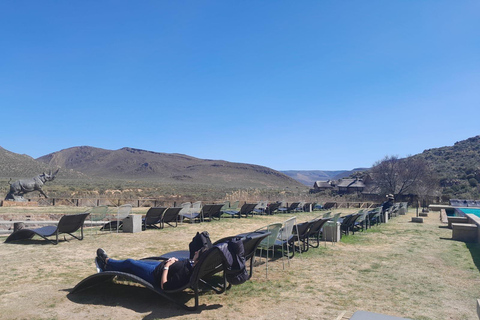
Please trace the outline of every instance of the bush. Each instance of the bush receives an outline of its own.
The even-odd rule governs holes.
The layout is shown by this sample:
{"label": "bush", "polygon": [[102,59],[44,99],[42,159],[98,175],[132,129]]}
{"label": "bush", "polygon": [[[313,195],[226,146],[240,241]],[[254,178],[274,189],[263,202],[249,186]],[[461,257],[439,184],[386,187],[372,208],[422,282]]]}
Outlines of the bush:
{"label": "bush", "polygon": [[470,178],[468,181],[471,187],[476,187],[478,185],[478,181],[474,178]]}

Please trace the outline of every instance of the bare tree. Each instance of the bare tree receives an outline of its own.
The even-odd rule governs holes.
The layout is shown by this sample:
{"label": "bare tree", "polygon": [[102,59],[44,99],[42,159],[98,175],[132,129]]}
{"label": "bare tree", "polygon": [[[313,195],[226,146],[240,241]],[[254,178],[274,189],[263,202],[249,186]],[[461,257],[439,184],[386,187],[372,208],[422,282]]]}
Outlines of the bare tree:
{"label": "bare tree", "polygon": [[[371,171],[373,179],[376,183],[382,193],[387,194],[395,194],[397,195],[413,193],[417,194],[417,192],[421,189],[423,194],[425,188],[429,187],[429,184],[434,182],[433,173],[425,159],[418,157],[409,157],[401,159],[397,156],[386,156],[385,158],[375,163],[372,168]],[[423,189],[419,187],[423,185]]]}

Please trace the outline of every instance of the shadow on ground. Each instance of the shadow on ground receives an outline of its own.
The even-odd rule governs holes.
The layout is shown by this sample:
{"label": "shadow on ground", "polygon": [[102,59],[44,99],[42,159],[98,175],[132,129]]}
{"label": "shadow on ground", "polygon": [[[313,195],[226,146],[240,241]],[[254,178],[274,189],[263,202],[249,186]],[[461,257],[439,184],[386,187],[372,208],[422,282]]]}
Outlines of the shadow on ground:
{"label": "shadow on ground", "polygon": [[[63,290],[69,292],[66,297],[72,302],[85,305],[119,307],[125,308],[141,314],[150,313],[143,318],[144,320],[157,319],[164,319],[186,315],[191,315],[193,317],[205,310],[209,310],[221,308],[222,306],[217,304],[213,305],[200,304],[197,311],[188,311],[179,306],[173,304],[160,296],[145,288],[141,287],[125,285],[117,285],[113,283],[105,283],[100,286],[93,287],[74,294],[70,293],[71,289]],[[183,303],[188,302],[188,305],[193,305],[194,300],[193,295],[183,292],[171,296]],[[200,303],[202,298],[200,295]]]}
{"label": "shadow on ground", "polygon": [[480,244],[478,243],[466,243],[467,248],[469,249],[473,260],[475,265],[480,272]]}

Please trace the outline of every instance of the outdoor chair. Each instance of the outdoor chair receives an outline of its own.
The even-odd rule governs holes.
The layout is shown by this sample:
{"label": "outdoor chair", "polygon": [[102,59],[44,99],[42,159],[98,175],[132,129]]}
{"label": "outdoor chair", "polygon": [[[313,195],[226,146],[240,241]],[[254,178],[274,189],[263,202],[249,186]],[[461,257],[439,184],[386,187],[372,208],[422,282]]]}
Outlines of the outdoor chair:
{"label": "outdoor chair", "polygon": [[190,213],[193,214],[200,214],[202,207],[202,201],[197,201],[193,203],[190,209]]}
{"label": "outdoor chair", "polygon": [[278,208],[277,206],[277,211],[282,213],[287,211],[288,207],[288,203],[285,201],[280,201],[279,204]]}
{"label": "outdoor chair", "polygon": [[278,210],[284,213],[288,213],[292,212],[296,210],[300,204],[300,202],[294,202],[287,206],[286,206],[278,208]]}
{"label": "outdoor chair", "polygon": [[[324,218],[313,219],[314,222],[309,231],[306,237],[307,239],[307,243],[309,247],[318,248],[320,244],[321,234],[324,226],[330,219],[330,217],[322,217]],[[311,244],[311,240],[315,240],[315,244]],[[308,252],[308,247],[307,250]]]}
{"label": "outdoor chair", "polygon": [[[221,243],[226,242],[232,239],[238,238],[242,239],[244,247],[244,255],[246,263],[250,260],[249,278],[251,278],[253,273],[254,258],[256,250],[259,245],[266,237],[270,235],[270,232],[264,231],[254,231],[252,232],[244,233],[219,239],[213,243],[214,246]],[[179,259],[189,259],[190,255],[189,250],[180,250],[167,253],[159,257],[146,258],[146,259],[157,260],[164,259],[162,260],[168,259],[172,257]]]}
{"label": "outdoor chair", "polygon": [[[308,246],[309,233],[312,226],[313,226],[316,221],[314,220],[310,220],[312,221],[308,221],[301,223],[296,224],[294,229],[293,230],[293,236],[290,240],[289,243],[294,249],[294,250],[298,248],[299,253],[308,251],[309,245]],[[296,240],[299,245],[295,247],[295,242]]]}
{"label": "outdoor chair", "polygon": [[179,214],[182,208],[180,207],[170,207],[172,208],[167,208],[163,213],[160,222],[160,227],[162,230],[165,226],[165,223],[172,227],[177,227],[178,224]]}
{"label": "outdoor chair", "polygon": [[206,218],[209,221],[215,220],[219,220],[221,215],[221,211],[223,206],[222,204],[207,204],[209,205],[204,205],[202,208],[202,221],[205,221]]}
{"label": "outdoor chair", "polygon": [[[106,271],[94,274],[80,281],[72,290],[69,294],[74,294],[96,286],[104,284],[107,280],[116,283],[120,282],[124,285],[125,281],[137,283],[158,294],[164,298],[188,310],[193,311],[197,309],[199,305],[199,295],[202,290],[202,286],[206,286],[213,290],[218,294],[222,293],[226,290],[227,284],[225,270],[223,260],[223,255],[218,248],[212,247],[203,253],[194,267],[189,281],[185,286],[172,290],[165,290],[161,289],[160,285],[154,285],[132,274],[114,271]],[[190,287],[194,295],[194,305],[189,307],[177,293],[182,292]],[[222,274],[221,283],[213,283],[217,279],[211,277],[220,271]],[[155,260],[165,260],[167,259],[159,258]],[[151,260],[154,258],[147,258]]]}
{"label": "outdoor chair", "polygon": [[179,213],[179,215],[183,223],[183,215],[189,215],[191,211],[191,203],[189,202],[185,202],[180,205],[181,209],[182,208]]}
{"label": "outdoor chair", "polygon": [[[56,226],[45,226],[40,228],[34,229],[21,229],[10,234],[5,241],[7,243],[14,241],[27,239],[31,239],[33,236],[37,235],[50,242],[56,245],[59,241],[59,235],[65,233],[79,240],[83,240],[83,230],[84,222],[89,213],[85,211],[85,213],[66,215],[62,216]],[[82,234],[78,237],[73,234],[75,232],[80,229]],[[51,236],[56,236],[54,241],[47,238]],[[65,236],[64,238],[65,242],[66,240]]]}
{"label": "outdoor chair", "polygon": [[259,257],[262,257],[263,250],[267,251],[266,252],[266,277],[268,280],[268,265],[269,251],[272,250],[272,255],[274,255],[275,243],[279,232],[282,227],[282,223],[274,223],[258,229],[253,232],[260,232],[269,233],[269,235],[262,240],[258,246],[257,253],[259,250]]}
{"label": "outdoor chair", "polygon": [[260,214],[264,214],[266,209],[268,205],[267,201],[261,201],[259,202],[258,202],[253,210],[254,213]]}
{"label": "outdoor chair", "polygon": [[[96,221],[101,221],[106,219],[107,217],[108,206],[96,206],[89,208],[86,212],[90,213],[89,214],[89,219],[91,223],[91,226],[93,226],[93,222]],[[98,230],[99,229],[96,229],[96,233]]]}
{"label": "outdoor chair", "polygon": [[280,207],[281,203],[278,202],[274,202],[267,205],[265,212],[267,215],[273,215],[278,208]]}
{"label": "outdoor chair", "polygon": [[348,235],[351,231],[354,235],[355,231],[355,224],[358,219],[362,216],[363,216],[363,213],[355,213],[357,214],[352,214],[347,221],[342,222],[341,227],[341,231],[345,233],[345,235]]}
{"label": "outdoor chair", "polygon": [[239,219],[240,217],[241,219],[242,215],[246,217],[250,214],[253,216],[252,212],[256,205],[257,204],[251,203],[245,203],[238,211],[236,210],[232,210],[224,211],[223,213],[230,215],[232,218],[236,216],[238,216]]}
{"label": "outdoor chair", "polygon": [[314,203],[306,202],[304,203],[303,204],[303,211],[306,212],[312,212],[314,207]]}
{"label": "outdoor chair", "polygon": [[147,212],[145,218],[143,218],[143,230],[145,230],[150,227],[151,228],[161,229],[161,226],[157,226],[158,223],[160,225],[163,213],[168,208],[164,207],[151,207]]}
{"label": "outdoor chair", "polygon": [[[283,267],[284,268],[285,257],[290,265],[290,259],[294,257],[295,251],[294,246],[290,257],[290,247],[294,243],[292,242],[293,236],[293,230],[296,229],[296,217],[293,217],[286,220],[283,225],[278,234],[274,245],[281,248]],[[298,233],[298,229],[296,232]]]}
{"label": "outdoor chair", "polygon": [[464,206],[464,205],[463,201],[462,201],[458,199],[450,199],[449,201],[451,206],[459,207]]}
{"label": "outdoor chair", "polygon": [[353,229],[353,233],[361,229],[362,231],[366,229],[368,224],[367,217],[369,212],[362,210],[357,213],[357,214],[361,215],[357,218],[352,227]]}
{"label": "outdoor chair", "polygon": [[296,208],[293,209],[292,212],[304,212],[306,202],[299,202]]}
{"label": "outdoor chair", "polygon": [[382,212],[382,207],[378,207],[368,212],[368,218],[367,216],[369,228],[370,227],[373,225],[378,225],[381,221],[380,216]]}
{"label": "outdoor chair", "polygon": [[117,234],[123,227],[123,219],[125,219],[130,214],[132,209],[132,205],[130,204],[126,204],[119,206],[116,210],[116,212],[111,214],[110,216],[111,216],[110,222],[106,223],[100,230],[110,230],[108,231],[116,230]]}
{"label": "outdoor chair", "polygon": [[339,218],[340,225],[340,229],[341,233],[347,235],[348,233],[348,229],[350,225],[350,222],[354,216],[354,214],[349,214],[349,215]]}
{"label": "outdoor chair", "polygon": [[187,219],[192,223],[196,221],[200,222],[201,220],[201,208],[198,207],[199,203],[200,202],[196,202],[196,206],[194,209],[189,201],[186,203],[182,203],[180,212],[178,214],[182,222],[186,219]]}
{"label": "outdoor chair", "polygon": [[468,207],[476,207],[477,205],[475,200],[465,200],[466,203]]}
{"label": "outdoor chair", "polygon": [[336,202],[326,202],[322,207],[323,210],[327,210],[335,208],[336,204]]}

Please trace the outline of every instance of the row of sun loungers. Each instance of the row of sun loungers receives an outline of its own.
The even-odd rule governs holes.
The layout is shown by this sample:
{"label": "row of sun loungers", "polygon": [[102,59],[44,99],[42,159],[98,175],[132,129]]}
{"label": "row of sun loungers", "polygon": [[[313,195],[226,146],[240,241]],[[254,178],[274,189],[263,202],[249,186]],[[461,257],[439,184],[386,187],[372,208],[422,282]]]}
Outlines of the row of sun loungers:
{"label": "row of sun loungers", "polygon": [[[286,260],[289,264],[295,253],[307,252],[310,248],[318,248],[322,240],[322,234],[329,228],[337,229],[338,224],[342,235],[346,235],[367,229],[374,225],[382,222],[382,208],[378,207],[370,211],[364,210],[343,216],[339,213],[332,216],[329,211],[314,219],[298,223],[296,217],[292,217],[281,223],[274,223],[256,230],[217,240],[214,244],[228,241],[233,238],[241,238],[245,249],[245,259],[250,262],[249,274],[252,278],[255,256],[262,258],[266,250],[265,271],[268,278],[268,271],[269,251],[274,258],[275,253],[281,252],[284,268]],[[230,287],[225,276],[226,269],[220,253],[215,247],[203,253],[194,270],[188,284],[183,287],[171,291],[163,290],[158,286],[153,285],[134,275],[121,272],[107,271],[91,275],[80,282],[72,289],[71,294],[77,293],[102,284],[106,281],[126,280],[140,284],[172,302],[190,310],[196,310],[199,305],[199,294],[202,285],[206,285],[217,293],[223,293]],[[47,237],[56,235],[56,240],[52,243],[58,243],[58,236],[62,233],[67,233],[75,237],[72,233],[80,229],[83,237],[83,224],[89,213],[67,215],[61,218],[57,226],[47,230],[45,227],[34,230],[22,229],[12,234],[6,242],[32,237],[38,235],[50,241]],[[143,224],[145,228],[152,228],[161,229],[167,224],[176,227],[183,207],[173,208],[160,207],[149,209],[144,219]],[[223,204],[201,206],[199,213],[203,220],[208,219],[212,220],[220,217],[226,211],[222,211]],[[194,296],[194,306],[188,306],[174,294],[188,288],[192,289]],[[149,257],[144,259],[155,260],[165,260],[172,256],[179,258],[188,257],[188,251],[176,251],[157,257]],[[255,211],[257,204],[244,204],[233,216],[245,214],[247,216]],[[386,214],[392,217],[396,216],[398,212],[406,208],[405,203],[396,203]],[[222,277],[211,277],[222,272]],[[327,237],[323,237],[323,241],[327,241]],[[264,212],[269,208],[268,203]],[[194,214],[191,210],[188,214]]]}
{"label": "row of sun loungers", "polygon": [[[202,205],[200,201],[193,203],[184,203],[179,207],[153,207],[148,210],[145,216],[142,220],[142,229],[145,230],[149,228],[163,229],[166,224],[172,227],[176,227],[179,221],[197,222],[217,220],[222,216],[228,216],[240,218],[252,216],[255,214],[265,214],[286,213],[306,211],[310,211],[316,204],[297,202],[289,204],[282,202],[274,202],[270,203],[263,201],[256,203],[245,203],[238,209],[239,201],[232,203]],[[84,221],[88,218],[92,222],[106,221],[100,230],[105,231],[118,231],[123,229],[123,221],[131,212],[132,206],[128,204],[119,207],[113,212],[109,212],[108,206],[101,206],[93,207],[81,214],[73,215],[67,215],[61,218],[57,226],[47,226],[35,229],[25,229],[19,230],[13,233],[7,238],[5,242],[9,242],[17,240],[30,239],[34,236],[37,235],[57,245],[59,234],[68,234],[78,239],[83,239],[83,231]],[[82,236],[78,237],[72,234],[80,228]],[[52,236],[56,236],[55,240],[47,239]]]}
{"label": "row of sun loungers", "polygon": [[454,199],[450,199],[450,205],[456,207],[480,207],[480,200],[466,200]]}

